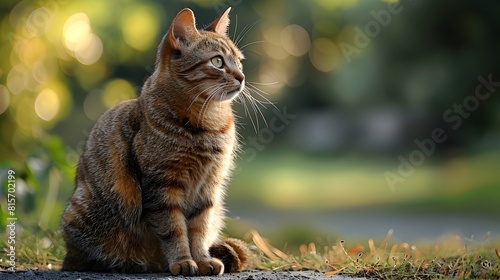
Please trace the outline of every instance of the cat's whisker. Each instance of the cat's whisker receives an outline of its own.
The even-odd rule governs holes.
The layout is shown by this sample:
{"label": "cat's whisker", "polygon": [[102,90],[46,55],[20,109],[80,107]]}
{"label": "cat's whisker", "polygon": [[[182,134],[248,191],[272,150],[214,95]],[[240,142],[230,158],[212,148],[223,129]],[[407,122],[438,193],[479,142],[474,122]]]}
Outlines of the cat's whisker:
{"label": "cat's whisker", "polygon": [[202,105],[202,107],[199,114],[198,115],[198,121],[201,125],[202,124],[204,117],[204,116],[209,109],[210,103],[215,100],[215,96],[216,96],[218,92],[220,96],[219,105],[220,106],[219,110],[219,114],[222,118],[222,107],[223,99],[224,95],[222,94],[224,86],[231,84],[228,82],[225,83],[221,84],[216,84],[208,88],[214,88],[205,101]]}
{"label": "cat's whisker", "polygon": [[257,86],[270,86],[279,84],[280,83],[276,81],[274,82],[263,83],[255,82],[247,82],[247,86],[250,88],[260,96],[270,103],[268,99],[263,96],[264,95],[271,95]]}
{"label": "cat's whisker", "polygon": [[201,107],[198,113],[197,119],[196,123],[200,123],[198,122],[202,121],[202,117],[204,113],[203,112],[207,103],[208,101],[209,103],[209,99],[212,94],[215,90],[213,92],[208,95],[204,102],[203,102]]}
{"label": "cat's whisker", "polygon": [[[259,120],[259,114],[263,121],[268,128],[268,125],[267,121],[260,107],[267,108],[266,105],[269,104],[278,110],[276,106],[268,99],[258,92],[258,88],[254,89],[251,84],[246,84],[250,86],[245,88],[242,92],[241,97],[243,98],[240,98],[244,107],[245,115],[249,117],[255,131],[256,129],[256,133],[260,127]],[[260,100],[252,96],[252,92],[256,94],[266,101]],[[254,112],[252,117],[249,107],[251,107]],[[250,102],[248,107],[246,101]],[[256,117],[254,122],[253,117]]]}
{"label": "cat's whisker", "polygon": [[249,26],[250,25],[246,25],[243,29],[233,41],[236,44],[234,45],[238,45],[239,41],[240,41],[240,37],[242,37],[242,34],[247,31],[246,30]]}
{"label": "cat's whisker", "polygon": [[212,85],[208,87],[195,96],[190,104],[186,110],[186,112],[189,112],[190,109],[194,104],[199,97],[204,93],[210,90],[212,90],[212,88],[216,88],[220,85],[214,84],[216,85]]}
{"label": "cat's whisker", "polygon": [[[243,94],[241,96],[240,94],[242,104],[243,104],[245,115],[249,117],[253,127],[256,133],[257,133],[257,129],[255,125],[251,115],[248,107],[245,100],[247,95]],[[244,93],[246,89],[242,92],[243,93]]]}
{"label": "cat's whisker", "polygon": [[[221,93],[219,96],[220,97],[219,100],[219,111],[218,109],[219,114],[219,118],[222,119],[222,105],[224,96],[225,95]],[[228,82],[224,82],[226,83],[223,83],[220,87],[222,91],[223,93],[224,91],[224,87],[228,86],[231,84]]]}
{"label": "cat's whisker", "polygon": [[206,112],[207,111],[211,101],[217,93],[217,90],[220,89],[220,85],[216,85],[217,87],[209,95],[202,105],[201,109],[198,115],[198,121],[201,125],[203,122],[203,118]]}
{"label": "cat's whisker", "polygon": [[201,84],[197,85],[198,86],[193,87],[186,92],[189,93],[203,86],[205,84]]}
{"label": "cat's whisker", "polygon": [[258,103],[260,105],[264,108],[267,109],[266,105],[271,104],[268,102],[264,102],[266,101],[259,100],[252,96],[252,94],[253,90],[249,88],[248,88],[246,92],[245,93],[250,99],[251,97],[252,102]]}
{"label": "cat's whisker", "polygon": [[190,104],[187,109],[186,112],[189,112],[189,110],[191,107],[201,95],[205,92],[211,88],[209,87],[199,93],[195,96]]}
{"label": "cat's whisker", "polygon": [[258,133],[259,129],[258,131],[258,124],[257,122],[257,126],[253,119],[252,114],[251,116],[250,110],[247,106],[246,109],[247,109],[249,118],[254,129],[255,133]]}
{"label": "cat's whisker", "polygon": [[257,21],[256,21],[250,25],[245,26],[245,27],[242,31],[238,36],[234,42],[236,43],[234,44],[238,46],[239,44],[244,38],[255,26],[259,21],[258,19]]}
{"label": "cat's whisker", "polygon": [[251,82],[250,81],[246,82],[247,86],[249,84],[253,85],[268,86],[279,84],[279,82],[277,81],[264,83],[256,82]]}
{"label": "cat's whisker", "polygon": [[245,53],[249,51],[251,51],[255,53],[260,56],[263,56],[263,54],[255,50],[251,49],[247,49],[246,51],[245,49]]}
{"label": "cat's whisker", "polygon": [[[263,120],[266,125],[267,128],[268,126],[267,122],[261,110],[258,105],[262,106],[262,107],[267,109],[268,108],[264,105],[265,103],[260,100],[257,99],[252,97],[252,99],[255,104],[255,106],[261,116]],[[270,103],[271,105],[275,107],[273,103]],[[251,90],[249,87],[249,91]]]}
{"label": "cat's whisker", "polygon": [[247,47],[258,43],[264,43],[267,41],[263,41],[264,40],[260,41],[256,41],[248,43],[240,47],[238,47],[242,50],[243,50]]}
{"label": "cat's whisker", "polygon": [[[252,109],[254,113],[256,126],[256,132],[260,129],[259,118],[257,112],[257,105],[255,102],[255,98],[254,98],[246,91],[244,91],[244,95],[248,101],[250,106]],[[251,115],[250,118],[252,118]]]}
{"label": "cat's whisker", "polygon": [[235,18],[235,27],[233,35],[231,39],[233,40],[231,41],[235,41],[236,36],[238,27],[238,16],[236,13]]}
{"label": "cat's whisker", "polygon": [[[212,87],[209,87],[207,88],[196,95],[193,99],[193,100],[190,104],[187,109],[187,113],[188,112],[190,108],[199,97],[205,92],[211,88]],[[201,85],[198,85],[189,90],[188,93],[203,86],[203,84],[199,84]]]}
{"label": "cat's whisker", "polygon": [[[257,125],[257,129],[260,130],[259,119],[258,114],[256,113],[260,112],[260,108],[259,110],[257,103],[256,105],[255,100],[254,98],[249,98],[250,104],[253,109],[256,120]],[[264,118],[264,122],[266,123],[266,127],[267,125]]]}
{"label": "cat's whisker", "polygon": [[265,100],[266,104],[268,104],[272,106],[277,110],[279,110],[273,102],[271,101],[266,97],[262,94],[266,94],[267,96],[267,93],[255,86],[251,84],[248,84],[248,88],[251,90],[260,97]]}
{"label": "cat's whisker", "polygon": [[235,98],[235,102],[239,104],[243,103],[242,102],[241,97],[242,99],[241,94],[237,94],[239,95]]}
{"label": "cat's whisker", "polygon": [[219,103],[219,119],[222,119],[222,109],[223,97],[224,97],[221,93]]}
{"label": "cat's whisker", "polygon": [[253,102],[257,103],[265,109],[267,109],[267,107],[266,105],[272,104],[265,101],[259,100],[252,96],[251,95],[250,89],[249,88],[249,92],[246,94],[251,97]]}

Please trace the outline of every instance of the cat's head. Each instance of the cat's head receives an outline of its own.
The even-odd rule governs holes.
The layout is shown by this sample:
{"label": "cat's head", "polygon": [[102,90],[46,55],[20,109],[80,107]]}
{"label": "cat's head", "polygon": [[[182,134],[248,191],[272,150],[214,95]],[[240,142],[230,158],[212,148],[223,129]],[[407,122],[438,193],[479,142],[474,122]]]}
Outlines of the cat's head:
{"label": "cat's head", "polygon": [[221,102],[231,100],[243,90],[245,85],[245,76],[242,71],[242,66],[241,62],[244,58],[241,52],[235,45],[228,36],[229,17],[230,7],[212,23],[207,28],[197,30],[194,15],[191,10],[186,8],[179,12],[172,22],[168,32],[164,37],[159,47],[156,63],[156,74],[160,80],[165,77],[170,80],[169,85],[179,90],[176,94],[181,94],[187,101],[199,103]]}

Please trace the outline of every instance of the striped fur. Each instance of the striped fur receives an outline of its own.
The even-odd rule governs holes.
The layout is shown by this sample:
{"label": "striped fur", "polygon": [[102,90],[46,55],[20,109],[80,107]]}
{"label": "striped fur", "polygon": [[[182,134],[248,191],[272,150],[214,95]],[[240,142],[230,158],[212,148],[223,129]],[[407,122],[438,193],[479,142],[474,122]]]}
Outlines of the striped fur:
{"label": "striped fur", "polygon": [[[215,275],[242,270],[247,257],[246,245],[236,239],[218,240],[224,217],[223,199],[237,145],[234,120],[230,100],[243,90],[245,77],[241,68],[242,54],[227,36],[229,9],[204,30],[197,30],[192,10],[184,9],[176,17],[159,46],[154,73],[145,82],[140,97],[120,104],[106,112],[95,125],[90,134],[78,164],[75,191],[70,199],[62,219],[62,227],[67,251],[62,270],[79,271],[112,271],[129,273],[170,271],[174,275]],[[222,57],[223,65],[219,65],[212,58]]]}

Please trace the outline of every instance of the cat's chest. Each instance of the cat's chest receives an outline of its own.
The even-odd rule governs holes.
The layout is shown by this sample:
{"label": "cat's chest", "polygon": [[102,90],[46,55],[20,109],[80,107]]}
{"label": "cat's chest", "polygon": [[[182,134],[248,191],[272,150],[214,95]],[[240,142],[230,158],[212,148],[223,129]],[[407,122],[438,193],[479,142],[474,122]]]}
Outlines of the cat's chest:
{"label": "cat's chest", "polygon": [[167,184],[170,182],[178,182],[183,185],[188,186],[191,191],[197,192],[202,189],[223,182],[228,175],[232,160],[235,142],[235,135],[225,134],[186,135],[173,133],[168,135],[159,135],[138,139],[136,145],[140,164],[145,176],[155,176],[158,180],[163,181]]}

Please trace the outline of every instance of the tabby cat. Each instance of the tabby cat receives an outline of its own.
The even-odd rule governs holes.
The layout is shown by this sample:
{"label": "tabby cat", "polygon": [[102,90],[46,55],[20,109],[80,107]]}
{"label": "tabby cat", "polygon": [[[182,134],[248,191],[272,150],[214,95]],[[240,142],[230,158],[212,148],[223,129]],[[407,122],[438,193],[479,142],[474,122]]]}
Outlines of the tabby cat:
{"label": "tabby cat", "polygon": [[194,13],[189,9],[184,9],[177,14],[158,48],[154,72],[146,81],[138,98],[121,103],[105,113],[94,126],[78,163],[75,190],[62,217],[62,228],[67,250],[62,269],[68,271],[103,271],[127,273],[168,271],[174,275],[218,275],[242,270],[249,254],[245,242],[235,239],[219,240],[224,217],[223,199],[237,144],[231,101],[244,89],[245,81],[241,63],[243,55],[227,35],[230,7],[210,25],[202,30],[196,29]]}

